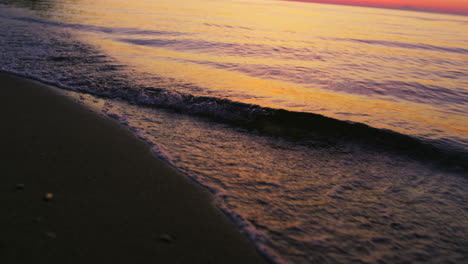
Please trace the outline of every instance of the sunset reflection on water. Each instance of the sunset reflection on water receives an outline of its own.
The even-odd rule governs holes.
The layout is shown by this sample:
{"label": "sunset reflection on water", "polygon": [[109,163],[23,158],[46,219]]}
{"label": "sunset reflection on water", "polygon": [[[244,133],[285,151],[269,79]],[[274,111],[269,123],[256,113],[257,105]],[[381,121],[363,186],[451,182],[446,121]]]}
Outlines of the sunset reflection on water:
{"label": "sunset reflection on water", "polygon": [[242,1],[192,1],[164,1],[114,1],[112,7],[107,7],[108,1],[93,1],[94,9],[79,8],[91,5],[88,1],[68,2],[63,7],[63,20],[73,23],[113,28],[112,32],[85,30],[80,32],[80,40],[94,45],[138,73],[143,73],[137,81],[149,86],[158,86],[147,76],[156,76],[174,80],[170,85],[173,89],[197,95],[222,97],[237,101],[296,111],[318,113],[331,117],[363,123],[429,139],[453,141],[460,146],[467,145],[468,123],[466,112],[467,63],[468,59],[466,17],[379,9],[256,0],[247,4]]}

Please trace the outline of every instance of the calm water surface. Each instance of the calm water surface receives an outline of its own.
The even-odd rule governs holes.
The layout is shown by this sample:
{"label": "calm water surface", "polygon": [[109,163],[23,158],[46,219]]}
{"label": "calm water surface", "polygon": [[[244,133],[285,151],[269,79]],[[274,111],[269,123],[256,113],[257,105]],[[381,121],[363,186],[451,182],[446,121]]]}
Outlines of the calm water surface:
{"label": "calm water surface", "polygon": [[[268,116],[275,109],[289,109],[293,120],[298,112],[324,115],[336,119],[362,123],[376,128],[390,130],[416,138],[449,152],[466,154],[468,150],[468,18],[461,16],[265,0],[171,0],[106,1],[0,0],[0,22],[2,26],[0,37],[1,69],[81,92],[70,94],[80,101],[128,125],[154,148],[155,152],[186,174],[213,191],[218,205],[230,215],[269,258],[277,262],[296,263],[456,263],[468,258],[467,179],[460,173],[451,173],[396,153],[324,136],[292,140],[277,133],[272,137],[238,126],[234,127],[214,121],[221,120],[256,122],[257,115]],[[312,119],[303,120],[310,127],[325,125]],[[348,134],[346,127],[340,126],[333,134]],[[278,130],[288,130],[288,125],[280,123]]]}

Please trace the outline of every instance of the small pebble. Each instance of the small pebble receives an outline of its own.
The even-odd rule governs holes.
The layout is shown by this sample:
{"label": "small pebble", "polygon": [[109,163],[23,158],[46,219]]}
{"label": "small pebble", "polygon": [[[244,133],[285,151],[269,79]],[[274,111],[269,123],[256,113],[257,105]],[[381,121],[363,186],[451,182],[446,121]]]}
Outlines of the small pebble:
{"label": "small pebble", "polygon": [[171,235],[167,234],[162,234],[160,237],[160,241],[166,243],[171,243],[175,240],[174,239]]}
{"label": "small pebble", "polygon": [[23,190],[25,186],[24,184],[17,184],[16,187],[17,190]]}
{"label": "small pebble", "polygon": [[43,198],[45,201],[49,201],[53,199],[54,198],[54,194],[52,193],[46,193]]}

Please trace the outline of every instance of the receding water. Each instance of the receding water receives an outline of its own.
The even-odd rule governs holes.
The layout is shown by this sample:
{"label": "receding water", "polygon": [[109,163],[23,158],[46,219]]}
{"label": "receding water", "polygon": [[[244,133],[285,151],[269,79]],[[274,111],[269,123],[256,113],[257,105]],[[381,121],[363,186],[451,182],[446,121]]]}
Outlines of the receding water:
{"label": "receding water", "polygon": [[[461,158],[461,167],[468,151],[468,18],[460,16],[267,0],[164,0],[106,1],[0,0],[0,22],[2,26],[0,37],[0,69],[80,92],[69,94],[78,100],[126,124],[153,147],[155,152],[184,173],[212,190],[220,207],[233,217],[262,251],[275,261],[294,263],[458,263],[468,258],[468,236],[467,180],[463,171],[451,172],[435,164],[435,159],[413,159],[411,152],[425,143]],[[389,134],[368,128],[356,129],[353,125],[316,117],[314,114],[361,123],[380,129],[392,130],[407,136]],[[371,135],[386,140],[385,146],[362,144],[360,137]],[[414,142],[402,152],[388,151],[388,146],[407,142]],[[306,136],[294,130],[297,126],[319,132]],[[283,120],[276,108],[290,111]]]}

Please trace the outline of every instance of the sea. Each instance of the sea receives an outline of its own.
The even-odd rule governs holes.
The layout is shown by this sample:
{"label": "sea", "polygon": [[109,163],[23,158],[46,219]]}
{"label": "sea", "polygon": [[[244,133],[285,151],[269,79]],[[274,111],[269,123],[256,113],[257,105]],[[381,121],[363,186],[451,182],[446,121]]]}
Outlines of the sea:
{"label": "sea", "polygon": [[239,227],[270,263],[467,263],[468,252],[468,16],[273,0],[0,0],[0,70],[59,87],[76,101],[121,123],[149,145],[154,153],[188,177],[211,191],[215,204]]}

